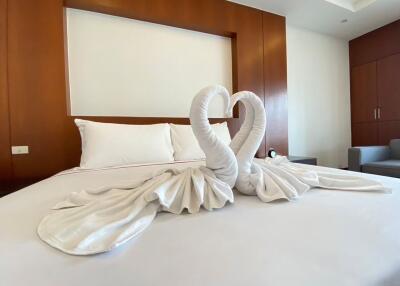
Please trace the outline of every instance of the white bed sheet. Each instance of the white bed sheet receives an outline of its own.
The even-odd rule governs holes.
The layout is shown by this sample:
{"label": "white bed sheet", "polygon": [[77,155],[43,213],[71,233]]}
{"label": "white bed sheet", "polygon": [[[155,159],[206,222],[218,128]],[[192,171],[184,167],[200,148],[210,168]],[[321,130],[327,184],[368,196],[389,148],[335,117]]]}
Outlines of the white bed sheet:
{"label": "white bed sheet", "polygon": [[[53,177],[0,199],[0,286],[45,285],[141,285],[216,285],[220,286],[245,285],[298,285],[351,286],[400,285],[400,180],[370,175],[363,175],[380,181],[393,189],[393,194],[348,192],[315,189],[307,193],[296,202],[263,203],[256,197],[248,197],[236,194],[236,203],[212,213],[206,211],[193,215],[160,214],[149,228],[142,235],[109,253],[86,257],[69,256],[50,247],[39,239],[36,233],[36,227],[52,206],[65,198],[68,193],[82,189],[102,186],[131,180],[140,176],[146,176],[161,168],[171,167],[171,165],[154,165],[68,173]],[[201,161],[175,164],[177,168],[200,165]],[[303,165],[308,168],[322,168]]]}

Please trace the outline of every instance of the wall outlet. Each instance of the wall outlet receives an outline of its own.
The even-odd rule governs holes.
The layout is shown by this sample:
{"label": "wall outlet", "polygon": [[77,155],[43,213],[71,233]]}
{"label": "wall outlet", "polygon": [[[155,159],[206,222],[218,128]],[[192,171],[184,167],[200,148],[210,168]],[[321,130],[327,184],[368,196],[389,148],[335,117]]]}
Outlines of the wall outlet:
{"label": "wall outlet", "polygon": [[13,155],[28,154],[29,154],[29,146],[12,146],[11,150]]}

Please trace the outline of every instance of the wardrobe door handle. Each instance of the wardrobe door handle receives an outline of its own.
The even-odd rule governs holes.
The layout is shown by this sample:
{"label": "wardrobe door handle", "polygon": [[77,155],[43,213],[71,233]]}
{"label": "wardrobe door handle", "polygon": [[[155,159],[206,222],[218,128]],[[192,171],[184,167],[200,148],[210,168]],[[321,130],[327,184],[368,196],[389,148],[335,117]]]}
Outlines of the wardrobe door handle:
{"label": "wardrobe door handle", "polygon": [[374,120],[377,120],[377,110],[375,107],[374,112]]}
{"label": "wardrobe door handle", "polygon": [[378,109],[378,119],[381,119],[381,110],[379,106]]}

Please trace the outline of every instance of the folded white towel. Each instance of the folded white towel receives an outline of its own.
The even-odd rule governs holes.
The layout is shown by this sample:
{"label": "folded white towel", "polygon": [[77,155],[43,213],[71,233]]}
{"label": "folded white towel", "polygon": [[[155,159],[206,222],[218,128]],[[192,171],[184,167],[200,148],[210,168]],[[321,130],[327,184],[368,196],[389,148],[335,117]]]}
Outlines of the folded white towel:
{"label": "folded white towel", "polygon": [[254,162],[254,157],[260,145],[265,133],[266,121],[264,106],[262,102],[254,93],[245,91],[232,95],[231,110],[239,100],[243,103],[246,109],[246,116],[244,122],[236,136],[232,139],[231,147],[235,153],[238,163],[239,174],[235,186],[242,193],[249,195],[257,195],[263,202],[270,202],[279,199],[293,200],[311,188],[316,187],[328,189],[355,191],[368,191],[389,192],[389,190],[379,183],[365,178],[349,175],[338,175],[333,173],[307,170],[296,165],[288,161],[286,157],[268,158],[262,163]]}
{"label": "folded white towel", "polygon": [[64,201],[56,205],[53,211],[44,218],[39,225],[37,230],[40,238],[50,245],[66,253],[76,255],[89,255],[108,251],[126,242],[139,234],[149,226],[158,212],[163,211],[179,214],[186,210],[190,213],[197,213],[202,206],[206,211],[221,208],[228,202],[233,203],[234,199],[232,189],[236,179],[238,171],[236,159],[232,150],[217,138],[212,130],[207,117],[208,104],[215,95],[222,95],[228,104],[230,98],[227,90],[219,85],[202,89],[193,101],[190,115],[193,131],[201,147],[206,155],[206,167],[191,168],[181,171],[172,169],[161,172],[147,179],[135,181],[128,185],[120,186],[106,186],[100,189],[73,193]]}
{"label": "folded white towel", "polygon": [[325,189],[351,191],[365,191],[390,192],[390,189],[386,188],[380,183],[373,180],[351,175],[343,174],[336,174],[332,172],[310,170],[303,168],[296,164],[290,162],[286,157],[279,156],[275,158],[266,158],[264,162],[260,163],[254,163],[259,174],[257,182],[255,182],[257,195],[262,201],[267,202],[273,201],[279,199],[294,200],[310,189],[316,187]]}

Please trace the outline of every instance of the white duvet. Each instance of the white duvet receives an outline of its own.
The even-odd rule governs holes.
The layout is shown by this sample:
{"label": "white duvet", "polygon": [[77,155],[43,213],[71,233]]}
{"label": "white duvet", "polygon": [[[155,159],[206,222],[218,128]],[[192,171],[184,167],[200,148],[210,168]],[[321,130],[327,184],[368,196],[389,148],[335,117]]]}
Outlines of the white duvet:
{"label": "white duvet", "polygon": [[235,203],[212,213],[202,209],[198,214],[176,216],[163,212],[140,237],[133,239],[111,252],[94,256],[83,257],[67,255],[49,246],[37,237],[36,228],[49,209],[67,197],[72,190],[89,189],[98,189],[107,184],[120,185],[149,177],[156,172],[168,169],[184,169],[204,165],[204,161],[169,165],[140,166],[106,170],[75,172],[54,177],[0,199],[0,286],[23,286],[27,285],[58,286],[82,285],[86,286],[133,285],[148,286],[155,285],[178,286],[184,285],[199,286],[240,286],[244,285],[261,286],[270,285],[295,286],[398,286],[400,277],[400,180],[396,179],[312,166],[295,164],[304,169],[341,175],[349,174],[379,181],[393,190],[393,194],[347,192],[315,188],[304,194],[301,200],[289,203],[283,201],[265,204],[251,196],[245,196],[235,193]]}

